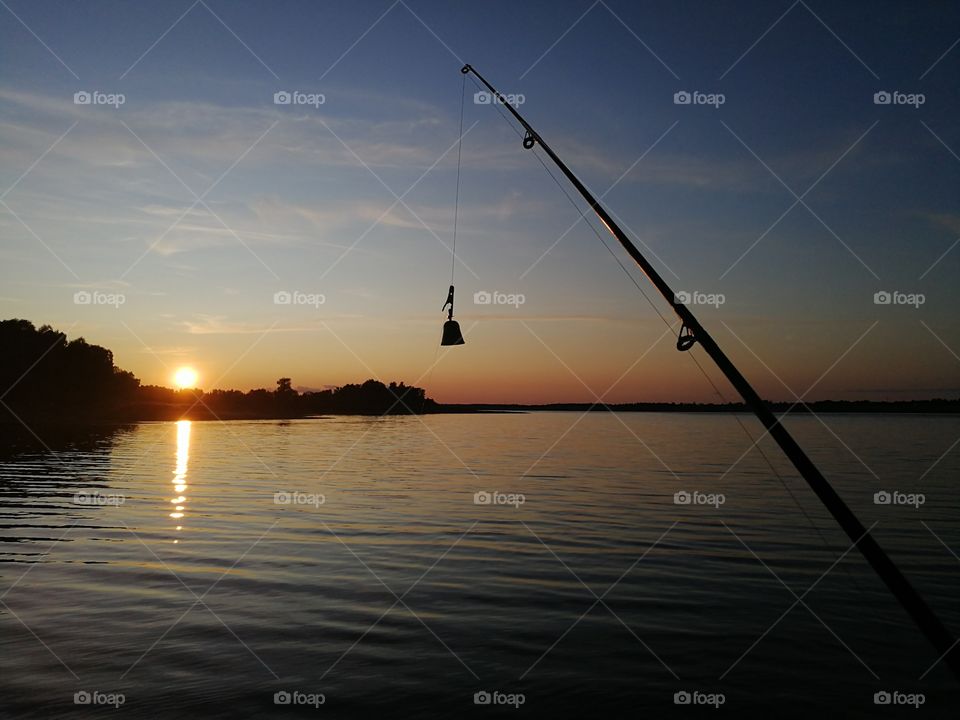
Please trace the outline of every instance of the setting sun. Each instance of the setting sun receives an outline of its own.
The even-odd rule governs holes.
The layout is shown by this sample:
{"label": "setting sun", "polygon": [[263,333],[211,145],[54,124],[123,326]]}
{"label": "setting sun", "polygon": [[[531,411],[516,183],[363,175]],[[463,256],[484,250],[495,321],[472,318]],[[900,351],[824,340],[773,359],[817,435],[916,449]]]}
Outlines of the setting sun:
{"label": "setting sun", "polygon": [[197,387],[196,385],[198,378],[198,374],[193,368],[187,367],[181,367],[175,372],[173,379],[176,386],[180,389]]}

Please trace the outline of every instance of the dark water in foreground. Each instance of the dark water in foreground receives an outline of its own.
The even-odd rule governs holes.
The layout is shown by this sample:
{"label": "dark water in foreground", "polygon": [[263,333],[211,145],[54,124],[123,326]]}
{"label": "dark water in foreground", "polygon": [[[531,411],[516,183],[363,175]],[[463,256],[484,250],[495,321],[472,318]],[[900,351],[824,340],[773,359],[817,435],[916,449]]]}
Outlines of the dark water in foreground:
{"label": "dark water in foreground", "polygon": [[[675,692],[723,693],[720,715],[804,717],[825,713],[854,717],[956,717],[959,689],[935,655],[811,493],[768,441],[760,443],[803,511],[730,416],[541,414],[378,419],[340,418],[285,422],[147,423],[47,451],[23,450],[0,454],[0,714],[4,717],[354,717],[367,710],[387,717],[600,716],[714,716],[714,708],[674,704]],[[960,632],[960,447],[960,417],[829,416],[791,419],[788,424],[841,493],[952,628]],[[921,709],[876,706],[875,692],[924,693]],[[880,490],[924,494],[923,505],[877,505],[873,497]],[[674,504],[679,491],[724,495],[720,505]],[[475,692],[520,701],[521,708],[475,705]],[[74,694],[86,691],[97,701],[124,700],[118,708],[74,704]],[[274,704],[274,693],[286,691],[298,702],[326,700],[320,707]],[[475,504],[479,491],[500,493],[515,504]]]}

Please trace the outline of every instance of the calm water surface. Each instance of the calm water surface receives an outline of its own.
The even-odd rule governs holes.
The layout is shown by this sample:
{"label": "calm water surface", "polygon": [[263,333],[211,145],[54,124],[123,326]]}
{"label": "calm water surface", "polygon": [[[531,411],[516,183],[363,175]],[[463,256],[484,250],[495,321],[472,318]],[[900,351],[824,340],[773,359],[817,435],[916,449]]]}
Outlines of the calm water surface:
{"label": "calm water surface", "polygon": [[[146,423],[58,443],[52,450],[8,446],[0,455],[0,711],[2,717],[357,717],[362,711],[400,717],[701,715],[714,709],[674,705],[675,692],[723,693],[722,714],[804,717],[829,711],[851,717],[956,717],[958,687],[888,593],[770,441],[760,442],[773,471],[730,415],[536,413],[368,419],[343,417],[296,421]],[[953,629],[960,632],[960,489],[960,417],[832,416],[790,419],[789,426],[835,486]],[[874,706],[874,692],[924,693],[921,710]],[[74,704],[75,692],[123,693],[120,709]],[[474,705],[477,692],[523,694],[520,709]],[[874,504],[875,492],[923,493],[921,506]],[[324,698],[321,708],[274,705],[277,692],[299,693],[294,702]],[[712,494],[713,504],[676,504],[677,492]]]}

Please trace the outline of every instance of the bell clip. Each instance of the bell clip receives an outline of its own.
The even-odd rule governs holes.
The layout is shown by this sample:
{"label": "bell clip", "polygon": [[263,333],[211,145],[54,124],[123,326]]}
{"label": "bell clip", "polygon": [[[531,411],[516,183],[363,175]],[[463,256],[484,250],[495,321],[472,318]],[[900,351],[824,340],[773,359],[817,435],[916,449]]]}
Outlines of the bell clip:
{"label": "bell clip", "polygon": [[461,345],[465,344],[458,321],[453,320],[454,287],[452,284],[449,288],[447,299],[442,308],[448,310],[448,318],[443,327],[441,346],[446,346]]}
{"label": "bell clip", "polygon": [[446,346],[461,345],[465,344],[465,340],[463,339],[461,329],[457,321],[451,319],[444,322],[441,342],[441,346]]}

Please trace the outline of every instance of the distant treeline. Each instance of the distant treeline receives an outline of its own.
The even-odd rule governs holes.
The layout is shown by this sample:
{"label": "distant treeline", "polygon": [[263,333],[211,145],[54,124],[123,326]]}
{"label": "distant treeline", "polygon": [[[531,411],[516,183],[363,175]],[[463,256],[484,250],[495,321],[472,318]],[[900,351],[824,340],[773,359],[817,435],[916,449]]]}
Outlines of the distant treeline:
{"label": "distant treeline", "polygon": [[156,386],[143,386],[132,412],[138,419],[169,419],[175,416],[196,419],[296,418],[327,414],[388,415],[419,414],[434,411],[435,402],[426,397],[424,389],[391,382],[388,386],[372,378],[361,384],[350,384],[327,390],[301,393],[292,388],[290,378],[279,378],[275,390],[257,389],[246,392],[235,390],[214,390],[207,392],[196,390],[177,390]]}
{"label": "distant treeline", "polygon": [[0,420],[15,423],[17,419],[47,422],[81,420],[126,421],[187,418],[191,419],[292,418],[328,413],[373,415],[414,414],[434,411],[435,403],[426,396],[424,389],[393,383],[387,385],[375,380],[314,392],[299,393],[292,388],[290,378],[279,378],[275,390],[259,389],[244,392],[233,390],[177,390],[156,386],[143,386],[133,374],[114,366],[112,351],[87,343],[82,337],[69,342],[64,334],[46,325],[36,328],[30,321],[15,319],[0,322]]}

